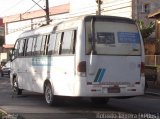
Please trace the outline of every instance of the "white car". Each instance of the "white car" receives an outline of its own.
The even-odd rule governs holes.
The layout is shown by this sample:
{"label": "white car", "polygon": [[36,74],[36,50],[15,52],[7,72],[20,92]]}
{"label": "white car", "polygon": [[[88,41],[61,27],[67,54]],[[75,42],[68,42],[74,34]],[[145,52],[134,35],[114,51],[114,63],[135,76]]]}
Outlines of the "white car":
{"label": "white car", "polygon": [[10,61],[9,61],[2,67],[1,72],[1,76],[3,77],[5,75],[9,77],[10,77],[10,69],[11,71],[10,65]]}

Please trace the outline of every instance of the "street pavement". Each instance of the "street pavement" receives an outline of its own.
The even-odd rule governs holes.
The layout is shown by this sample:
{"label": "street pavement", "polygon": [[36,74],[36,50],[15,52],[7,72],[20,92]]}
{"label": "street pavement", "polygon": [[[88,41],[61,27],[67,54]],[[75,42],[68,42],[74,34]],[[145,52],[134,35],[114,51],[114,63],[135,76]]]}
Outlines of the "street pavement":
{"label": "street pavement", "polygon": [[[111,99],[108,104],[104,105],[94,105],[87,100],[88,99],[83,100],[75,99],[66,99],[64,103],[62,105],[51,107],[45,104],[44,98],[41,94],[33,93],[25,91],[24,92],[22,96],[17,96],[12,93],[8,78],[0,78],[0,109],[2,109],[7,112],[9,116],[16,117],[15,119],[23,119],[25,116],[25,119],[59,119],[60,116],[61,118],[62,119],[89,119],[86,117],[95,118],[100,114],[110,114],[108,115],[117,114],[135,114],[133,113],[140,114],[148,114],[152,113],[152,115],[155,114],[159,114],[160,106],[159,108],[160,102],[160,95],[152,95],[153,94],[155,90],[151,90],[147,89],[146,92],[146,96],[142,96],[128,99]],[[13,119],[11,118],[6,118],[9,119]],[[152,92],[152,94],[151,93],[147,92]],[[109,119],[111,118],[106,118]],[[124,118],[119,118],[122,119]]]}

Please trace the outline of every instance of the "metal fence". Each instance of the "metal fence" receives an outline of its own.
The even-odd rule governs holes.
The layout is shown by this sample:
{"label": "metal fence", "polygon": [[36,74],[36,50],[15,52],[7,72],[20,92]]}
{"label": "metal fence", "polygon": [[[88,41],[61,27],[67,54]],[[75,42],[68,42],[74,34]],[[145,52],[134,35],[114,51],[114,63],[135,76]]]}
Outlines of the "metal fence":
{"label": "metal fence", "polygon": [[145,58],[145,66],[146,64],[145,71],[146,83],[146,87],[149,89],[158,89],[160,92],[159,88],[160,90],[160,55],[146,55]]}
{"label": "metal fence", "polygon": [[158,66],[159,65],[160,67],[160,55],[146,55],[145,58],[145,65],[149,65]]}

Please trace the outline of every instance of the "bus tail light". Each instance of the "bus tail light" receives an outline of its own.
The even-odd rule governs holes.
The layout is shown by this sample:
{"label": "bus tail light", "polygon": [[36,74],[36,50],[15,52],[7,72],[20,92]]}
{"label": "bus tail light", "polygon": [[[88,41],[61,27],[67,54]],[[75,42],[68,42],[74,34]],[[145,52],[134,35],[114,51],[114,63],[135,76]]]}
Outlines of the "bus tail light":
{"label": "bus tail light", "polygon": [[141,68],[140,66],[141,70],[141,74],[144,75],[145,71],[145,66],[144,62],[141,62]]}
{"label": "bus tail light", "polygon": [[79,62],[79,63],[77,67],[77,70],[79,75],[85,77],[86,75],[86,61],[83,61]]}

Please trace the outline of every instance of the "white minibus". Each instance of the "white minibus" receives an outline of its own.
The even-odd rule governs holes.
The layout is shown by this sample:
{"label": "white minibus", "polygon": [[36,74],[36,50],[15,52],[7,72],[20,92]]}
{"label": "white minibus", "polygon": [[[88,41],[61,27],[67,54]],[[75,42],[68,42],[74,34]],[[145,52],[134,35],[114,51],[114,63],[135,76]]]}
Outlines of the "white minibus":
{"label": "white minibus", "polygon": [[142,38],[139,30],[134,20],[126,18],[110,16],[105,16],[89,15],[91,16],[78,17],[70,19],[57,23],[55,23],[22,33],[17,40],[12,51],[10,80],[14,91],[19,95],[21,95],[23,90],[26,90],[43,94],[48,105],[56,103],[55,96],[82,97],[90,98],[94,103],[106,103],[110,97],[115,97],[122,98],[143,95],[144,93],[145,82],[144,71],[144,47]]}

